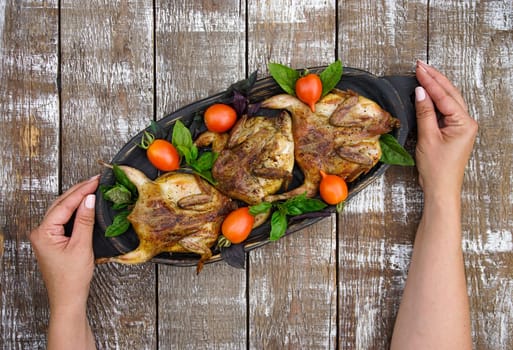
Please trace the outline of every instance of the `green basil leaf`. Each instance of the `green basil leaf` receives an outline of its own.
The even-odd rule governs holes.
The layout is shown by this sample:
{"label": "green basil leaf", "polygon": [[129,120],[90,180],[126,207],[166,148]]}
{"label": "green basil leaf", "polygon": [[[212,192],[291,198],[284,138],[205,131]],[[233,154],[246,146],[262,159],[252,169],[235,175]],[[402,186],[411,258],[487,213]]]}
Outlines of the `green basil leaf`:
{"label": "green basil leaf", "polygon": [[261,203],[249,207],[249,213],[254,216],[264,213],[271,209],[272,205],[272,203],[268,202],[261,202]]}
{"label": "green basil leaf", "polygon": [[112,205],[112,209],[117,210],[119,210],[129,208],[127,207],[133,203],[121,203],[119,204],[114,204]]}
{"label": "green basil leaf", "polygon": [[135,186],[129,179],[125,173],[118,165],[114,164],[113,167],[113,172],[117,182],[124,186],[127,189],[135,196],[137,195],[137,189]]}
{"label": "green basil leaf", "polygon": [[317,199],[307,199],[304,201],[294,203],[287,208],[287,214],[291,216],[300,215],[306,213],[319,211],[325,208],[327,204]]}
{"label": "green basil leaf", "polygon": [[124,211],[119,213],[115,216],[112,224],[108,226],[105,232],[105,236],[108,237],[115,237],[120,235],[126,232],[130,226],[130,222],[128,221],[127,216],[129,215],[130,211]]}
{"label": "green basil leaf", "polygon": [[196,169],[195,173],[207,181],[214,186],[218,185],[217,184],[216,180],[214,179],[210,170],[201,171],[197,171]]}
{"label": "green basil leaf", "polygon": [[406,151],[392,135],[388,134],[382,134],[379,140],[382,152],[381,156],[380,161],[387,164],[409,166],[415,165],[414,161],[410,154]]}
{"label": "green basil leaf", "polygon": [[115,204],[124,204],[131,203],[132,201],[132,195],[130,191],[124,186],[120,184],[117,184],[108,190],[104,193],[103,194],[104,199],[105,199],[114,203]]}
{"label": "green basil leaf", "polygon": [[294,205],[288,205],[286,208],[286,214],[290,216],[295,216],[300,215],[304,212],[301,211],[301,209]]}
{"label": "green basil leaf", "polygon": [[327,206],[324,202],[317,199],[311,198],[307,198],[305,192],[303,194],[293,197],[284,202],[285,203],[280,204],[285,210],[287,215],[293,216],[300,215],[306,213],[312,212],[319,211],[323,209]]}
{"label": "green basil leaf", "polygon": [[180,154],[180,155],[184,157],[187,164],[190,164],[193,160],[190,149],[188,147],[180,145],[177,145],[176,148]]}
{"label": "green basil leaf", "polygon": [[268,68],[269,72],[274,79],[283,90],[287,93],[291,95],[295,96],[295,84],[300,75],[298,71],[284,65],[276,63],[269,63]]}
{"label": "green basil leaf", "polygon": [[197,146],[193,144],[192,136],[190,130],[179,120],[177,120],[173,128],[172,137],[172,142],[180,154],[180,155],[184,157],[187,164],[192,165],[196,160],[198,156],[198,150]]}
{"label": "green basil leaf", "polygon": [[275,241],[279,239],[285,234],[287,227],[287,221],[286,214],[279,210],[273,212],[271,219],[271,226],[270,239],[271,241]]}
{"label": "green basil leaf", "polygon": [[193,142],[191,134],[189,129],[179,120],[177,120],[173,128],[172,139],[172,143],[177,149],[180,147],[184,147],[189,149],[193,146]]}
{"label": "green basil leaf", "polygon": [[190,155],[191,159],[190,162],[192,162],[198,158],[198,154],[199,154],[197,146],[193,144],[189,149],[190,151]]}
{"label": "green basil leaf", "polygon": [[212,169],[214,163],[217,158],[218,154],[214,152],[205,152],[195,161],[191,165],[195,170],[200,171],[206,171]]}
{"label": "green basil leaf", "polygon": [[99,187],[100,192],[103,194],[109,190],[113,187],[115,186],[110,185],[100,184]]}
{"label": "green basil leaf", "polygon": [[331,64],[319,74],[323,87],[322,96],[324,96],[332,90],[337,84],[340,80],[342,76],[343,70],[342,62],[339,59]]}

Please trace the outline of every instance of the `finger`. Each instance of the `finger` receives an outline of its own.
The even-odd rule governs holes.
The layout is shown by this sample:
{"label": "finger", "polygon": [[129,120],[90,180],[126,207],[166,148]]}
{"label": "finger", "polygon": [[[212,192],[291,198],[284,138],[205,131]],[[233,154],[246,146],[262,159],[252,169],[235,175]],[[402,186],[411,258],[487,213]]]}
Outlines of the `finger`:
{"label": "finger", "polygon": [[98,177],[94,177],[73,187],[64,194],[61,199],[58,199],[56,203],[50,207],[44,220],[43,224],[52,225],[62,225],[68,222],[74,212],[83,200],[85,196],[94,192],[98,185]]}
{"label": "finger", "polygon": [[87,180],[81,182],[74,185],[67,190],[56,199],[47,210],[47,214],[49,212],[55,207],[65,200],[66,200],[66,198],[74,193],[79,189],[87,184],[91,182],[94,182],[98,180],[100,175],[96,175]]}
{"label": "finger", "polygon": [[71,237],[70,244],[75,244],[84,247],[92,247],[92,236],[93,232],[94,222],[95,194],[88,194],[82,201],[80,205],[77,210]]}
{"label": "finger", "polygon": [[419,139],[420,139],[439,132],[438,122],[433,103],[423,87],[420,86],[415,89],[416,103],[415,101],[418,131],[418,135]]}
{"label": "finger", "polygon": [[433,79],[452,97],[467,111],[467,106],[460,92],[452,83],[449,79],[433,67],[429,65],[421,60],[417,60],[417,65],[422,67],[429,75]]}
{"label": "finger", "polygon": [[465,109],[440,85],[437,81],[433,79],[423,67],[419,64],[416,71],[417,78],[428,94],[440,112],[445,116],[456,116],[465,115],[466,113]]}

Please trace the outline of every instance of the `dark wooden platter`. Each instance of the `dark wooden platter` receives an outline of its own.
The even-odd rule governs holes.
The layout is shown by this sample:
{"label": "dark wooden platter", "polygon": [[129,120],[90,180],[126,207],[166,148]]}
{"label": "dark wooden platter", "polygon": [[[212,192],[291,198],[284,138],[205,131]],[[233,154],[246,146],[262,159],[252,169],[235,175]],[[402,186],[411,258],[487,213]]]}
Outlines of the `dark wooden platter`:
{"label": "dark wooden platter", "polygon": [[[402,146],[405,142],[408,135],[415,125],[415,113],[413,101],[414,89],[418,84],[413,74],[378,77],[362,70],[345,67],[342,78],[336,87],[340,89],[350,89],[376,102],[401,122],[401,127],[391,133]],[[136,248],[138,244],[138,238],[132,229],[117,237],[109,238],[104,237],[105,228],[112,222],[115,213],[108,202],[103,199],[99,190],[97,196],[95,231],[93,238],[93,245],[96,258],[113,256],[123,254]],[[205,128],[198,120],[198,116],[211,104],[227,98],[228,90],[186,106],[170,114],[157,122],[163,130],[170,131],[178,118],[190,128],[193,138]],[[146,159],[145,152],[137,146],[141,139],[143,130],[124,146],[111,161],[111,163],[127,165],[140,169],[150,178],[155,178],[160,174]],[[213,256],[207,263],[219,261],[227,254],[240,254],[269,243],[270,222],[253,230],[246,242],[240,245],[232,246],[231,250],[221,253],[213,247]],[[250,103],[257,103],[269,97],[283,92],[270,76],[256,82],[249,94]],[[348,201],[385,172],[390,165],[378,163],[369,173],[360,177],[349,185]],[[163,253],[153,258],[151,262],[183,266],[197,265],[198,255],[183,253]],[[328,215],[336,209],[330,206],[318,215],[291,221],[287,230],[287,235],[296,232],[320,220],[324,214]],[[102,175],[100,183],[106,185],[113,184],[114,178],[111,170],[107,169]],[[303,176],[299,169],[294,169],[294,178],[289,188],[293,188],[302,183]],[[271,115],[277,111],[261,110],[257,115]],[[319,72],[326,67],[309,68],[311,72]]]}

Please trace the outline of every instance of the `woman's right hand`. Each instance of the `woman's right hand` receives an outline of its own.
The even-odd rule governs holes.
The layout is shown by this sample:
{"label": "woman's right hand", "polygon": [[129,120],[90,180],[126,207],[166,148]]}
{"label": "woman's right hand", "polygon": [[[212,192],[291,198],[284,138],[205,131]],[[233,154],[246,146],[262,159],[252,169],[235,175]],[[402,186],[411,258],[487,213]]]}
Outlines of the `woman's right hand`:
{"label": "woman's right hand", "polygon": [[[465,168],[470,156],[478,129],[477,122],[469,116],[467,107],[460,93],[445,76],[429,65],[421,61],[417,61],[416,76],[421,86],[416,88],[416,108],[418,132],[418,139],[416,149],[416,161],[419,174],[419,182],[426,196],[451,195],[460,196]],[[438,121],[435,106],[443,117]]]}

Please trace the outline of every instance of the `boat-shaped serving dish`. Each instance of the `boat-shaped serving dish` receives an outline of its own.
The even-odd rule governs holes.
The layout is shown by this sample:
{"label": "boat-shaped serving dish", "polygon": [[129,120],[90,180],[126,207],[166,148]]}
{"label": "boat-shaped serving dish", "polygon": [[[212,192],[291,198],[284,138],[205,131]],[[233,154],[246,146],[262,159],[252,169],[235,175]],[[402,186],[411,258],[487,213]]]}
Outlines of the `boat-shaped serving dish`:
{"label": "boat-shaped serving dish", "polygon": [[[402,146],[405,142],[408,134],[415,124],[415,112],[413,102],[413,92],[418,83],[413,74],[378,77],[366,71],[345,67],[342,77],[336,87],[340,89],[350,89],[376,102],[393,116],[400,120],[402,126],[391,133]],[[113,256],[123,254],[136,248],[138,244],[138,237],[132,229],[117,237],[107,238],[104,234],[106,228],[112,221],[115,214],[109,202],[104,200],[100,192],[97,192],[96,219],[93,245],[96,258]],[[215,95],[188,105],[166,116],[157,122],[166,131],[171,130],[176,120],[180,120],[189,127],[194,138],[204,127],[197,117],[211,104],[226,98],[227,90]],[[127,165],[140,169],[150,178],[155,178],[159,175],[157,171],[148,161],[143,150],[137,146],[141,139],[143,130],[125,144],[110,163]],[[207,262],[216,262],[234,255],[244,255],[244,252],[257,248],[269,242],[270,223],[266,223],[252,231],[248,239],[242,244],[233,246],[222,253],[213,246],[213,256]],[[256,103],[272,96],[283,92],[272,77],[268,77],[256,81],[248,95],[251,103]],[[349,184],[348,202],[359,192],[383,174],[389,166],[379,162],[371,171]],[[195,266],[199,259],[199,255],[184,253],[163,253],[153,258],[152,262],[183,266]],[[286,234],[296,232],[314,223],[334,211],[335,207],[328,207],[321,212],[291,221]],[[106,169],[101,178],[101,184],[109,185],[114,183],[114,177],[111,169]],[[289,188],[293,188],[302,183],[303,176],[299,169],[294,169],[294,178]],[[319,72],[326,67],[309,68],[310,72]]]}

